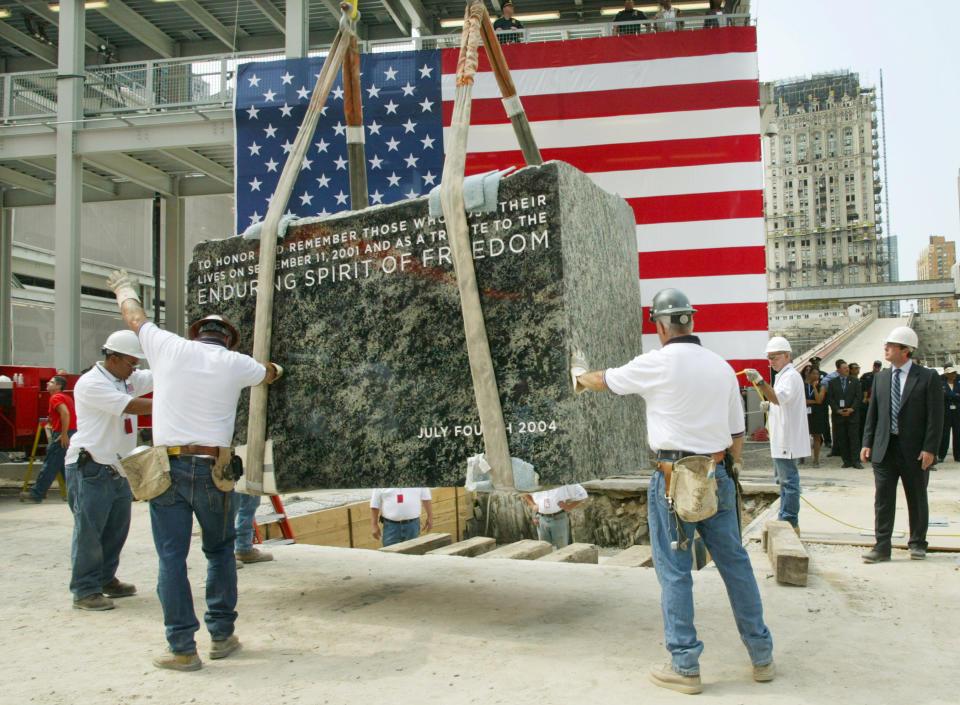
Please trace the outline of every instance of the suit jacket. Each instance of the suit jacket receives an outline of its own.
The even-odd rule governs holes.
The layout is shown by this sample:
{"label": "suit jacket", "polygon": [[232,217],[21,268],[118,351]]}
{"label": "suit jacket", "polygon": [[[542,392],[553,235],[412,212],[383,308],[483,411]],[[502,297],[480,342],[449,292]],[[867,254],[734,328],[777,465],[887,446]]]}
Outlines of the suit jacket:
{"label": "suit jacket", "polygon": [[[860,384],[857,378],[849,376],[842,378],[838,376],[832,379],[829,383],[827,391],[826,400],[834,413],[834,419],[852,420],[857,417],[856,413],[847,416],[836,415],[840,409],[852,409],[857,412],[862,395]],[[844,403],[841,408],[840,404],[841,399]],[[846,379],[845,385],[841,382]]]}
{"label": "suit jacket", "polygon": [[[934,370],[912,363],[902,394],[898,419],[899,432],[898,437],[906,458],[911,461],[916,459],[923,450],[937,455],[942,429],[944,408],[942,383]],[[871,460],[878,463],[883,461],[887,451],[890,433],[892,368],[885,368],[875,375],[864,427],[863,447],[871,447]]]}

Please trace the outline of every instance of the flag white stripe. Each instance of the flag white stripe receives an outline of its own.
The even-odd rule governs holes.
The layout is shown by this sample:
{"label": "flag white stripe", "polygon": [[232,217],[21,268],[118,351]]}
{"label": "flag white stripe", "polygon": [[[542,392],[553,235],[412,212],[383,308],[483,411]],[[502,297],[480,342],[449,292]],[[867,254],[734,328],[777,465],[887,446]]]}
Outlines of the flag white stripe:
{"label": "flag white stripe", "polygon": [[[758,107],[739,107],[692,111],[685,111],[563,120],[534,121],[530,125],[539,149],[589,146],[758,134],[761,128]],[[471,126],[468,135],[468,152],[493,152],[507,150],[520,150],[511,123],[506,123]],[[444,141],[449,140],[449,126],[444,126]]]}
{"label": "flag white stripe", "polygon": [[611,193],[616,193],[625,198],[635,198],[728,191],[762,190],[763,184],[763,171],[759,162],[740,162],[691,166],[590,173],[591,179],[601,188]]}
{"label": "flag white stripe", "polygon": [[646,224],[636,226],[638,252],[658,252],[666,250],[689,250],[716,247],[738,247],[761,246],[765,244],[765,232],[763,218],[730,219]]}
{"label": "flag white stripe", "polygon": [[641,279],[641,300],[643,306],[650,306],[656,292],[669,287],[678,288],[686,294],[694,306],[712,304],[756,303],[766,301],[766,274],[755,274],[708,276],[678,277],[650,279]]}
{"label": "flag white stripe", "polygon": [[[529,69],[513,70],[511,74],[521,100],[524,96],[587,92],[708,83],[738,80],[758,80],[758,67],[755,52],[737,52],[704,56],[681,57]],[[476,73],[472,95],[474,99],[501,98],[493,72]],[[453,100],[455,93],[455,74],[444,74],[441,79],[442,100]]]}
{"label": "flag white stripe", "polygon": [[[725,359],[760,359],[766,356],[763,352],[770,336],[766,330],[756,331],[698,332],[694,329],[694,335],[699,337],[703,346]],[[645,334],[641,336],[644,353],[658,349],[662,347],[657,334]]]}

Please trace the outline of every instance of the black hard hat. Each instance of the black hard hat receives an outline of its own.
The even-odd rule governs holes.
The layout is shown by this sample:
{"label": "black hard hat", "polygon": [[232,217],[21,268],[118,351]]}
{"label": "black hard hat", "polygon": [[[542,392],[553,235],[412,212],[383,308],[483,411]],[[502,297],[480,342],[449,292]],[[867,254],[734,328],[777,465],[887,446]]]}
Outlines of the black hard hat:
{"label": "black hard hat", "polygon": [[194,322],[189,329],[189,336],[192,341],[201,335],[201,333],[207,330],[214,331],[228,338],[227,344],[230,349],[234,349],[238,343],[239,336],[237,330],[227,319],[220,315],[216,314],[210,314]]}
{"label": "black hard hat", "polygon": [[674,288],[668,288],[660,291],[654,295],[650,311],[650,321],[654,322],[659,318],[667,316],[675,323],[685,324],[689,322],[696,311],[691,305],[687,296],[679,290]]}

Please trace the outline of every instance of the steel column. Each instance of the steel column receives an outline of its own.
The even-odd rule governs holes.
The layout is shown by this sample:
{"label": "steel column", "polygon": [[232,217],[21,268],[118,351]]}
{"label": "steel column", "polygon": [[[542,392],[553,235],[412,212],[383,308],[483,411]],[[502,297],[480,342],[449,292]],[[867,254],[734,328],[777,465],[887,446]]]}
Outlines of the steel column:
{"label": "steel column", "polygon": [[80,351],[80,259],[82,192],[82,160],[75,147],[75,127],[82,116],[83,106],[85,15],[83,0],[64,0],[60,6],[59,53],[57,88],[56,162],[55,259],[54,365],[73,373],[78,372],[81,366]]}
{"label": "steel column", "polygon": [[307,56],[309,48],[309,7],[308,0],[287,0],[286,5],[285,28],[285,55],[289,58],[302,58]]}
{"label": "steel column", "polygon": [[185,275],[186,271],[185,254],[185,214],[184,199],[179,197],[165,197],[164,204],[165,280],[164,296],[165,308],[165,329],[180,335],[185,334],[185,296],[186,286]]}
{"label": "steel column", "polygon": [[[12,329],[13,331],[11,294],[12,278],[12,251],[13,227],[12,208],[3,207],[1,199],[0,202],[0,364],[9,365],[13,364],[12,355]],[[0,193],[0,199],[4,197]]]}

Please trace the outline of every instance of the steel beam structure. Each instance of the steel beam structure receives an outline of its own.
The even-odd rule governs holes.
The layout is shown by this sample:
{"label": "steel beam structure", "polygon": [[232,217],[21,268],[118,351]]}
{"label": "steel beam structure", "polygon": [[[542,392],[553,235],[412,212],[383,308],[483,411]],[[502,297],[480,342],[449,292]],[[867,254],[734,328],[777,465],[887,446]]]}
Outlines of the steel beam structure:
{"label": "steel beam structure", "polygon": [[16,29],[5,22],[0,22],[0,38],[52,65],[57,65],[57,49],[34,38]]}
{"label": "steel beam structure", "polygon": [[53,185],[40,179],[24,174],[0,165],[0,182],[9,185],[51,198],[55,195],[55,190]]}
{"label": "steel beam structure", "polygon": [[178,0],[176,5],[229,48],[233,51],[236,49],[235,44],[236,38],[233,31],[225,26],[213,15],[201,6],[194,0]]}
{"label": "steel beam structure", "polygon": [[285,32],[285,21],[284,16],[273,4],[270,0],[250,0],[253,5],[259,10],[276,29],[281,32]]}
{"label": "steel beam structure", "polygon": [[185,203],[183,197],[171,196],[164,199],[165,283],[164,295],[165,309],[165,325],[166,329],[179,335],[185,335],[186,260],[185,243]]}
{"label": "steel beam structure", "polygon": [[127,179],[148,189],[168,196],[173,193],[173,178],[164,172],[123,153],[104,153],[90,156],[88,159],[89,163],[104,171],[110,172]]}
{"label": "steel beam structure", "polygon": [[227,168],[189,148],[176,148],[161,151],[166,155],[197,171],[201,172],[213,179],[233,188],[233,171]]}
{"label": "steel beam structure", "polygon": [[[19,4],[45,20],[51,24],[59,27],[60,21],[59,13],[51,11],[47,3],[40,0],[16,0]],[[84,33],[85,42],[88,47],[96,51],[100,50],[101,46],[105,47],[109,47],[109,42],[87,28]]]}
{"label": "steel beam structure", "polygon": [[142,43],[149,47],[162,57],[170,58],[176,55],[176,43],[173,39],[128,6],[120,0],[110,0],[105,7],[97,9],[102,15]]}
{"label": "steel beam structure", "polygon": [[12,364],[12,332],[13,328],[11,291],[12,283],[12,269],[13,209],[5,206],[2,193],[0,193],[0,364],[7,365]]}
{"label": "steel beam structure", "polygon": [[80,370],[80,266],[82,186],[82,158],[75,150],[75,129],[83,114],[84,48],[85,13],[84,0],[64,0],[61,4],[61,30],[59,34],[59,57],[57,85],[56,165],[55,246],[55,309],[54,314],[55,366],[75,373]]}

